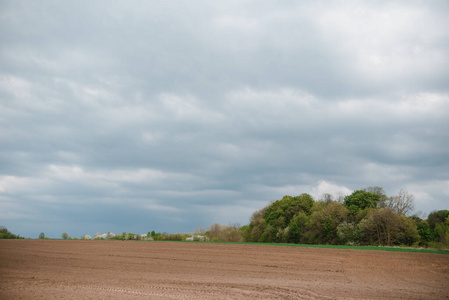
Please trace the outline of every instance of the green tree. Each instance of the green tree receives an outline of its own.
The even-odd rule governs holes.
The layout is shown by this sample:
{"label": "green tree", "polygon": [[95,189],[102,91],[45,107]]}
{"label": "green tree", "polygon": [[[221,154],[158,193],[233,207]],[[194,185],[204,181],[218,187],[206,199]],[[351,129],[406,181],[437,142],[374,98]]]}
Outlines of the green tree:
{"label": "green tree", "polygon": [[400,215],[401,222],[400,223],[400,234],[398,237],[398,244],[403,245],[411,246],[412,245],[420,240],[420,236],[416,226],[416,224],[412,218],[403,216],[404,215]]}
{"label": "green tree", "polygon": [[445,244],[449,244],[449,227],[443,223],[440,223],[436,225],[434,231],[434,239],[437,243],[438,242]]}
{"label": "green tree", "polygon": [[388,197],[385,193],[384,189],[382,187],[376,186],[370,186],[362,190],[373,194],[375,194],[379,196],[379,200],[377,203],[377,207],[382,208],[386,208],[387,206]]}
{"label": "green tree", "polygon": [[244,241],[246,242],[250,242],[251,240],[251,227],[249,225],[245,225],[241,227],[240,228],[240,233],[243,238]]}
{"label": "green tree", "polygon": [[420,243],[426,244],[432,240],[432,231],[427,221],[425,220],[416,220],[416,225],[418,232],[420,236]]}
{"label": "green tree", "polygon": [[[312,208],[315,202],[309,194],[304,193],[294,197],[286,195],[280,200],[275,201],[260,211],[255,212],[252,217],[250,225],[251,230],[252,241],[271,242],[280,242],[289,240],[291,228],[289,226],[294,216],[301,212],[308,216],[311,214]],[[293,230],[297,229],[295,224]]]}
{"label": "green tree", "polygon": [[344,221],[338,225],[337,228],[337,235],[341,244],[354,245],[359,243],[360,235],[360,230],[358,226],[353,223]]}
{"label": "green tree", "polygon": [[41,232],[39,235],[39,239],[45,239],[45,235],[44,232]]}
{"label": "green tree", "polygon": [[346,207],[351,214],[355,215],[361,210],[368,208],[375,208],[380,199],[379,195],[361,190],[356,190],[352,194],[345,197],[343,205]]}
{"label": "green tree", "polygon": [[380,246],[384,245],[388,246],[405,244],[406,245],[411,245],[419,240],[419,233],[413,220],[397,214],[388,208],[372,210],[367,216],[367,217],[360,222],[359,227],[361,231],[361,241],[365,244],[372,244],[376,243]]}
{"label": "green tree", "polygon": [[65,240],[68,239],[68,234],[65,232],[64,232],[61,237],[63,237],[61,238]]}
{"label": "green tree", "polygon": [[288,230],[289,236],[289,241],[297,244],[302,242],[303,241],[303,237],[305,232],[308,219],[307,215],[303,212],[299,212],[298,214],[293,217],[288,228],[290,229]]}
{"label": "green tree", "polygon": [[289,196],[285,196],[280,200],[274,202],[266,208],[263,218],[266,220],[267,224],[272,226],[275,228],[285,228],[290,222],[293,217],[299,212],[303,212],[310,215],[314,202],[313,198],[308,194],[304,193],[296,197]]}
{"label": "green tree", "polygon": [[12,234],[13,233],[9,232],[7,228],[3,226],[0,226],[0,239],[21,239],[23,238],[18,235]]}
{"label": "green tree", "polygon": [[437,211],[432,211],[429,215],[427,219],[429,225],[432,230],[434,230],[437,224],[445,223],[445,222],[449,215],[449,210],[441,210]]}
{"label": "green tree", "polygon": [[309,243],[326,244],[339,244],[339,238],[337,232],[337,228],[339,224],[347,220],[347,209],[341,204],[337,202],[332,202],[325,205],[324,209],[318,210],[313,213],[310,217],[308,224],[308,231],[306,234],[306,238]]}
{"label": "green tree", "polygon": [[250,219],[250,223],[251,241],[254,242],[258,242],[261,236],[264,231],[266,226],[266,222],[264,218],[263,217],[267,208],[268,207],[266,207],[259,210],[255,211],[252,215]]}

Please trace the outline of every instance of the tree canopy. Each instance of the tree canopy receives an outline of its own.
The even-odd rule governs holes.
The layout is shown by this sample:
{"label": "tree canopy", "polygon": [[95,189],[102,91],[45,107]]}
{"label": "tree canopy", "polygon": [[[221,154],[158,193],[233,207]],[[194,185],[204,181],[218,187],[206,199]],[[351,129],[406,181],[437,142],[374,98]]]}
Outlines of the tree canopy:
{"label": "tree canopy", "polygon": [[380,195],[376,194],[362,190],[355,190],[352,194],[345,197],[343,205],[348,209],[350,213],[355,214],[359,211],[368,208],[375,208],[380,199]]}
{"label": "tree canopy", "polygon": [[253,214],[250,220],[250,225],[242,227],[241,234],[245,241],[321,244],[376,245],[386,246],[401,245],[434,245],[431,243],[440,243],[449,245],[449,210],[432,212],[427,220],[422,220],[415,216],[409,216],[414,208],[414,196],[403,190],[389,198],[381,187],[369,187],[364,189],[355,191],[351,194],[344,197],[343,203],[332,200],[341,198],[326,194],[322,196],[320,201],[315,201],[311,195],[305,193],[298,196],[285,196],[281,199],[273,202]]}

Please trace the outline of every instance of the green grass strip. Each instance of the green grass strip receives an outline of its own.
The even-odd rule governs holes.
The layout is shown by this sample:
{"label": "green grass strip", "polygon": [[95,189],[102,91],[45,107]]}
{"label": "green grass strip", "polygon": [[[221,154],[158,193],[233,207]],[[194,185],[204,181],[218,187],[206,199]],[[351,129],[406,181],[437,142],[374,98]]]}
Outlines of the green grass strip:
{"label": "green grass strip", "polygon": [[422,253],[445,254],[449,254],[449,250],[436,249],[420,248],[399,247],[377,246],[358,246],[336,245],[323,245],[301,244],[275,243],[263,243],[241,242],[217,242],[195,241],[184,241],[190,243],[206,243],[229,244],[254,245],[275,246],[297,247],[310,248],[342,249],[357,250],[379,251],[402,252]]}

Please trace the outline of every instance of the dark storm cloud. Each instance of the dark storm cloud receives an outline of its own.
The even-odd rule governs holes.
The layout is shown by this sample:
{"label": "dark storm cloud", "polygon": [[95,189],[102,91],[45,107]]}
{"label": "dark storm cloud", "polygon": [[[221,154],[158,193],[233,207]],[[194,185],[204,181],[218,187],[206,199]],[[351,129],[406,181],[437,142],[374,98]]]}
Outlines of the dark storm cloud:
{"label": "dark storm cloud", "polygon": [[162,3],[138,1],[125,5],[118,2],[39,2],[3,1],[0,10],[0,183],[1,221],[13,231],[35,237],[41,230],[58,238],[60,229],[77,235],[99,231],[133,231],[142,233],[152,229],[181,232],[212,223],[246,222],[253,211],[286,194],[309,192],[318,198],[323,192],[344,193],[371,185],[383,186],[391,196],[402,187],[415,194],[419,210],[446,209],[449,183],[448,160],[449,62],[448,6],[444,1],[418,2],[393,1],[360,4],[349,1],[332,4],[313,1],[299,4],[248,1],[222,4],[203,2]]}

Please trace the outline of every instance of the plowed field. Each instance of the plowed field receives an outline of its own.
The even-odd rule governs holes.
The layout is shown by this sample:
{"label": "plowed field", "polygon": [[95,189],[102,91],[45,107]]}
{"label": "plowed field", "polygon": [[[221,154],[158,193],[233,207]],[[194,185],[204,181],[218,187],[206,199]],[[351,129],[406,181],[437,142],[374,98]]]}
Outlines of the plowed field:
{"label": "plowed field", "polygon": [[285,247],[257,245],[211,244],[165,242],[22,240],[0,240],[0,299],[394,299],[449,299],[449,255],[416,253]]}

